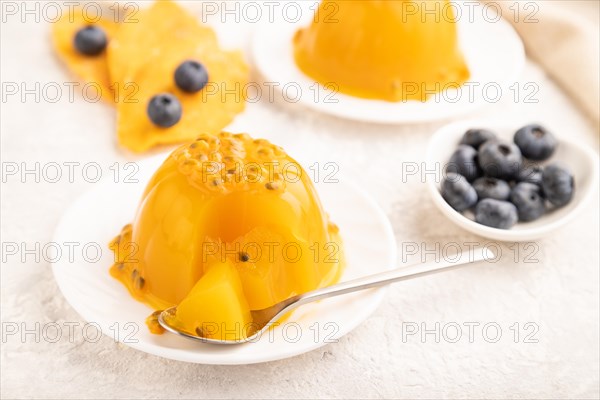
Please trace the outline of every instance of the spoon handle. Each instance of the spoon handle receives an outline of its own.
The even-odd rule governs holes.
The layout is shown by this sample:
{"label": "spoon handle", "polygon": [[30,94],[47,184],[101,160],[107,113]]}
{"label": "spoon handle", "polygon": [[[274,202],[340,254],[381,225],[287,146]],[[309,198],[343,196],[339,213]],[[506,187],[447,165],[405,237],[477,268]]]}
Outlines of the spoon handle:
{"label": "spoon handle", "polygon": [[451,270],[463,267],[469,264],[485,260],[489,260],[495,257],[493,252],[487,248],[478,248],[469,251],[465,251],[457,254],[453,257],[445,257],[438,262],[423,263],[395,269],[359,278],[323,288],[308,292],[297,297],[294,306],[298,306],[315,301],[370,288],[382,286],[400,281],[407,280]]}

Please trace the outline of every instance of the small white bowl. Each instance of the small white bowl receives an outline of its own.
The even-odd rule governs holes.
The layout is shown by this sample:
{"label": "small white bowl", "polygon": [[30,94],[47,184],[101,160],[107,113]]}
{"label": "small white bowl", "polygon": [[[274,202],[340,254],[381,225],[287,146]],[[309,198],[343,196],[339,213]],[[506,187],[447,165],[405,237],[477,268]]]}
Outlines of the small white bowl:
{"label": "small white bowl", "polygon": [[[587,203],[596,189],[598,182],[598,156],[588,147],[565,138],[553,131],[559,142],[556,152],[550,159],[539,164],[543,166],[555,162],[567,167],[573,174],[575,182],[575,191],[574,196],[570,203],[563,207],[549,212],[537,220],[530,222],[519,222],[510,229],[506,230],[489,227],[478,223],[466,216],[454,210],[443,198],[440,191],[441,181],[445,175],[444,167],[459,144],[461,137],[470,128],[483,128],[491,130],[501,139],[512,142],[514,133],[526,123],[518,125],[496,120],[468,120],[453,123],[445,126],[436,132],[430,140],[427,153],[427,171],[435,170],[441,172],[436,174],[437,179],[429,179],[431,175],[427,175],[427,184],[434,202],[444,215],[461,227],[475,234],[492,239],[502,241],[528,241],[544,237],[570,221]],[[552,126],[546,127],[552,132]]]}

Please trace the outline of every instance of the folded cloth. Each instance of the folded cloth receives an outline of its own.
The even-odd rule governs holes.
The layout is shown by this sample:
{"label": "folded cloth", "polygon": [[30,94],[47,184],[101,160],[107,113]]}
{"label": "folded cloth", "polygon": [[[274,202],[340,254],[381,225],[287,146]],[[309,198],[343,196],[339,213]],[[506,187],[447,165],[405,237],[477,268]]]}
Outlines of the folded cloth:
{"label": "folded cloth", "polygon": [[[592,120],[597,128],[600,123],[600,45],[598,24],[573,11],[568,2],[538,1],[525,7],[528,2],[481,0],[485,3],[491,3],[502,10],[503,17],[512,24],[524,42],[528,56],[543,67],[546,71],[580,107]],[[598,2],[590,1],[584,4],[590,13],[598,13]],[[517,19],[515,11],[518,7],[520,11]]]}

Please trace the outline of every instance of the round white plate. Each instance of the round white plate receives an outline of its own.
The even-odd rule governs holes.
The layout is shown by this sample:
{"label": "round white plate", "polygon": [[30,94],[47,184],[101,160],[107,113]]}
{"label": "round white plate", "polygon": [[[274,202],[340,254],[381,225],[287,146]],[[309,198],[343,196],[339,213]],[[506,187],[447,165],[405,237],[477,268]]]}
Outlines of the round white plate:
{"label": "round white plate", "polygon": [[[355,328],[373,312],[384,298],[385,288],[360,292],[307,305],[295,311],[289,320],[264,335],[255,343],[225,346],[200,343],[170,334],[154,335],[149,332],[144,321],[152,311],[149,307],[133,299],[122,284],[110,276],[108,271],[113,259],[107,245],[123,226],[132,221],[146,183],[165,158],[164,154],[139,162],[138,183],[115,183],[109,180],[100,182],[96,187],[76,200],[60,221],[53,239],[55,243],[77,242],[82,247],[90,242],[92,250],[98,244],[102,249],[101,257],[96,261],[93,250],[87,260],[79,259],[74,262],[63,256],[53,264],[54,276],[65,298],[84,319],[112,338],[141,351],[171,359],[202,364],[250,364],[286,358],[306,352],[335,341]],[[391,269],[396,261],[396,243],[389,221],[377,204],[362,191],[340,179],[340,183],[325,183],[316,185],[324,206],[342,233],[347,264],[342,281]]]}
{"label": "round white plate", "polygon": [[525,64],[524,47],[519,37],[511,26],[500,17],[495,15],[493,6],[484,11],[482,7],[472,7],[473,11],[457,2],[463,14],[458,18],[459,41],[472,75],[467,84],[459,89],[449,89],[429,98],[426,102],[411,101],[401,102],[391,102],[363,99],[333,92],[302,73],[296,65],[293,56],[292,37],[297,30],[310,24],[313,13],[310,9],[302,14],[303,18],[297,23],[280,22],[263,26],[256,33],[253,39],[252,48],[254,62],[264,79],[282,91],[286,101],[301,104],[320,112],[344,118],[377,123],[413,123],[444,119],[468,113],[487,104],[493,104],[503,97],[512,95],[509,88],[519,76]]}
{"label": "round white plate", "polygon": [[571,220],[588,202],[598,185],[598,156],[588,147],[561,136],[552,131],[552,126],[546,126],[557,138],[559,142],[558,148],[552,157],[546,161],[539,164],[542,166],[556,162],[566,167],[573,173],[575,181],[575,191],[574,196],[570,203],[561,208],[551,211],[537,220],[525,223],[520,222],[508,230],[498,229],[482,225],[454,210],[441,196],[440,187],[443,176],[444,167],[457,147],[463,134],[470,128],[484,128],[495,132],[499,138],[512,143],[515,131],[527,123],[516,124],[508,123],[502,120],[468,120],[450,124],[443,127],[433,135],[429,142],[427,156],[427,171],[434,169],[440,173],[436,175],[438,179],[428,179],[427,184],[434,202],[443,214],[455,223],[468,231],[491,239],[503,241],[528,241],[541,238],[551,233]]}

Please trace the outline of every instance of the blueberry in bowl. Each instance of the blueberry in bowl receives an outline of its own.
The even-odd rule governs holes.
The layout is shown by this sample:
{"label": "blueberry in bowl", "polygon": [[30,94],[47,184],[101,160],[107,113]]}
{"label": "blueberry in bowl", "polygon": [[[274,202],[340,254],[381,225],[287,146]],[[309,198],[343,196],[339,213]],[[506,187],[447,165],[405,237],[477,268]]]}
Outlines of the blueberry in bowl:
{"label": "blueberry in bowl", "polygon": [[489,130],[485,129],[470,129],[465,132],[460,142],[461,145],[468,145],[476,149],[478,149],[485,142],[489,140],[496,139],[496,134]]}
{"label": "blueberry in bowl", "polygon": [[[538,239],[558,229],[574,217],[591,198],[599,181],[598,156],[589,148],[567,137],[557,140],[550,158],[542,161],[529,158],[531,149],[525,148],[515,136],[526,127],[535,135],[542,135],[533,131],[532,124],[516,126],[501,120],[474,120],[452,123],[440,129],[431,139],[427,153],[427,169],[437,167],[443,181],[427,179],[427,184],[435,204],[449,219],[470,232],[496,240],[517,241],[528,241]],[[449,172],[457,173],[462,164],[455,162],[476,159],[480,167],[478,177],[470,181],[464,176],[457,180]],[[475,133],[480,131],[493,132],[494,136],[488,135],[475,141]],[[464,145],[472,147],[477,153],[464,149]],[[448,168],[448,164],[456,164],[455,169]],[[523,153],[517,142],[524,148]]]}
{"label": "blueberry in bowl", "polygon": [[477,194],[475,190],[464,176],[451,172],[446,175],[446,177],[442,183],[442,196],[455,210],[462,211],[474,206],[477,202]]}
{"label": "blueberry in bowl", "polygon": [[539,186],[535,184],[526,182],[521,182],[514,187],[510,195],[510,200],[517,208],[519,220],[523,222],[533,221],[545,214],[546,210],[545,201]]}
{"label": "blueberry in bowl", "polygon": [[466,145],[460,145],[452,155],[446,168],[446,172],[453,172],[462,175],[470,182],[481,176],[481,172],[477,158],[477,152],[473,147]]}
{"label": "blueberry in bowl", "polygon": [[478,202],[475,208],[475,220],[480,224],[499,229],[510,229],[518,220],[518,212],[516,206],[510,202],[487,198]]}
{"label": "blueberry in bowl", "polygon": [[514,142],[519,148],[523,156],[530,160],[539,161],[543,161],[549,159],[555,151],[558,143],[554,135],[542,126],[538,124],[531,124],[518,129],[514,136]]}
{"label": "blueberry in bowl", "polygon": [[542,178],[543,168],[539,165],[530,165],[523,168],[519,170],[515,179],[517,183],[524,182],[535,184],[541,188],[542,186]]}
{"label": "blueberry in bowl", "polygon": [[508,182],[496,178],[490,177],[481,177],[473,182],[473,186],[480,200],[487,198],[490,198],[498,200],[508,200],[510,196],[511,192],[511,188]]}
{"label": "blueberry in bowl", "polygon": [[565,168],[553,163],[545,168],[542,175],[542,186],[545,194],[550,203],[557,207],[561,207],[570,202],[573,196],[575,188],[574,178],[571,172]]}
{"label": "blueberry in bowl", "polygon": [[491,140],[485,142],[478,151],[478,158],[480,166],[486,176],[509,180],[514,178],[522,167],[522,157],[521,152],[515,144],[500,140]]}

